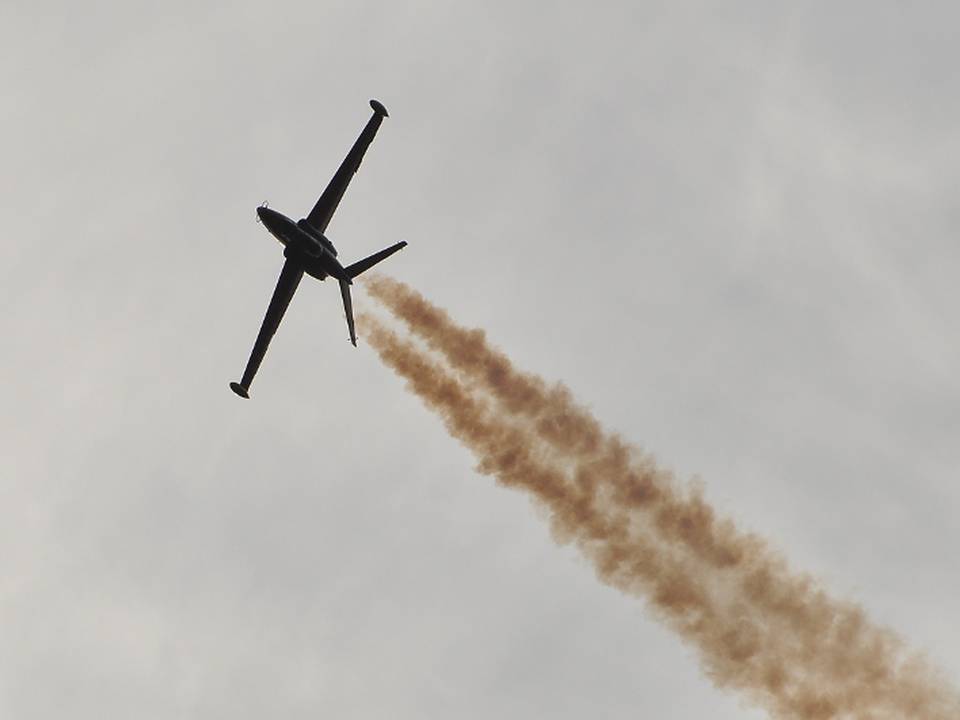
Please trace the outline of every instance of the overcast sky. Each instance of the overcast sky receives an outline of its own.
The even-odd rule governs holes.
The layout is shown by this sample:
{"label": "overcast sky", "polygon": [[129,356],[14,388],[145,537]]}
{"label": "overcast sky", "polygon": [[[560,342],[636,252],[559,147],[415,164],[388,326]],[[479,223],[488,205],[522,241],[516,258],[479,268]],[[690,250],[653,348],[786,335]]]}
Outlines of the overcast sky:
{"label": "overcast sky", "polygon": [[348,262],[404,238],[411,245],[383,266],[470,325],[480,326],[524,368],[563,382],[603,420],[684,477],[701,476],[711,501],[817,576],[838,596],[857,600],[960,682],[960,481],[960,292],[957,288],[960,163],[960,10],[954,2],[739,3],[305,2],[7,2],[0,4],[0,192],[5,236],[0,254],[0,716],[19,720],[73,718],[762,718],[703,677],[695,653],[648,616],[642,603],[601,584],[574,548],[554,546],[544,517],[526,498],[474,473],[472,459],[364,345],[350,347],[335,285],[304,281],[245,402],[226,387],[242,371],[281,265],[281,248],[254,219],[261,201],[297,219],[309,210],[369,115],[369,97],[391,110],[327,233]]}

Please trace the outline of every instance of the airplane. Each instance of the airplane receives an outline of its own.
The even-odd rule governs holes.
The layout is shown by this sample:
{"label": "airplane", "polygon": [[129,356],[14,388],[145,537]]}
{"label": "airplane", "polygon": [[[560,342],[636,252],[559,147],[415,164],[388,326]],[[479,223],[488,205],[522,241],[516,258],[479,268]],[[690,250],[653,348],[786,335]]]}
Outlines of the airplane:
{"label": "airplane", "polygon": [[345,266],[337,259],[337,250],[324,233],[351,179],[358,169],[366,151],[388,113],[383,104],[376,100],[370,100],[373,114],[308,216],[296,222],[264,204],[257,209],[258,218],[273,236],[283,244],[285,261],[254,346],[240,382],[230,382],[229,387],[240,397],[249,399],[249,388],[277,329],[304,273],[322,281],[328,276],[338,279],[351,343],[357,346],[350,287],[354,278],[407,245],[403,240],[358,262]]}

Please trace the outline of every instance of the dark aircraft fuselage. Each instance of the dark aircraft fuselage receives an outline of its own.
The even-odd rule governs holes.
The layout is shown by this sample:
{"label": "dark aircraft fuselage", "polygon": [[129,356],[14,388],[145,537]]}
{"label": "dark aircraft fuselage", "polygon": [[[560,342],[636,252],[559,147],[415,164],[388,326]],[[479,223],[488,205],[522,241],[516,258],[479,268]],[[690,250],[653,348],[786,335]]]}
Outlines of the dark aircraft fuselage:
{"label": "dark aircraft fuselage", "polygon": [[337,258],[337,252],[331,241],[312,227],[304,219],[298,223],[279,212],[262,205],[257,210],[258,217],[271,234],[285,246],[284,255],[288,258],[295,258],[303,267],[306,273],[319,280],[324,280],[328,275],[351,282],[350,278]]}
{"label": "dark aircraft fuselage", "polygon": [[265,356],[268,347],[305,273],[322,281],[329,276],[335,278],[339,287],[350,343],[356,347],[357,341],[351,294],[352,280],[407,246],[407,241],[401,241],[345,266],[337,259],[337,250],[325,235],[328,225],[382,122],[388,115],[386,108],[378,100],[370,100],[373,113],[328,184],[306,217],[296,222],[281,213],[263,206],[257,209],[258,219],[284,247],[285,260],[245,368],[240,382],[230,382],[230,387],[239,397],[248,398],[250,386]]}

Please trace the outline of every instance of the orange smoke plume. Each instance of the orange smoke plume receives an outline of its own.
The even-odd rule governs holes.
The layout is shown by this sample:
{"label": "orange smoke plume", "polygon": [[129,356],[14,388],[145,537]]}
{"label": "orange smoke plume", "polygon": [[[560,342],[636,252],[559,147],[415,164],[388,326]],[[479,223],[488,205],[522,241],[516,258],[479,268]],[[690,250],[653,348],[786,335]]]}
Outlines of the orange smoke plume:
{"label": "orange smoke plume", "polygon": [[683,487],[649,457],[608,431],[560,385],[549,385],[539,377],[516,370],[506,355],[490,346],[481,330],[464,329],[416,291],[392,279],[377,275],[365,283],[366,290],[423,342],[422,346],[398,335],[370,314],[359,317],[372,347],[478,459],[478,470],[507,486],[525,490],[548,509],[556,538],[574,542],[591,561],[601,581],[647,600],[656,615],[699,651],[704,671],[717,686],[736,689],[777,718],[824,720],[831,718],[955,720],[960,717],[960,699],[921,657],[911,653],[894,633],[871,623],[858,605],[833,599],[811,577],[795,573],[766,542],[716,515],[697,487]]}

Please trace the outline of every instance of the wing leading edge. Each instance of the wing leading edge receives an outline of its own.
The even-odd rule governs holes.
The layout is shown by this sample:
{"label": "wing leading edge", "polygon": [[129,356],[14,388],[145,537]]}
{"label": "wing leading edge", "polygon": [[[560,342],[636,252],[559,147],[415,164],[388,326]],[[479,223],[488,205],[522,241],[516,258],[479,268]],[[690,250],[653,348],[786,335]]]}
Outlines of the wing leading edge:
{"label": "wing leading edge", "polygon": [[280,323],[304,273],[303,268],[291,259],[286,259],[252,351],[240,383],[232,382],[229,387],[238,395],[244,398],[249,398],[249,388],[264,357],[270,342]]}
{"label": "wing leading edge", "polygon": [[307,222],[321,233],[325,232],[326,228],[330,221],[353,176],[357,172],[366,151],[376,135],[384,117],[389,117],[386,109],[378,100],[371,100],[370,105],[374,112],[330,182],[307,217]]}

